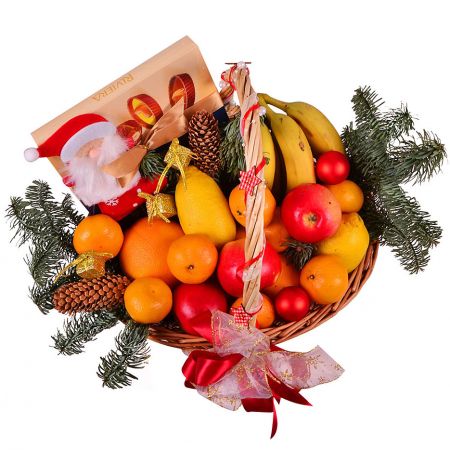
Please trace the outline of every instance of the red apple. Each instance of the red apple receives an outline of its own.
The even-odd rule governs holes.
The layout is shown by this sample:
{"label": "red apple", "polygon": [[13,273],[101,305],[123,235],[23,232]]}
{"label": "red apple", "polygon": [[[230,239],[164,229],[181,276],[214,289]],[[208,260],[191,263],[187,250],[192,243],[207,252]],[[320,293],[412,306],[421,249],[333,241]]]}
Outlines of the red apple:
{"label": "red apple", "polygon": [[346,155],[336,151],[330,151],[321,155],[317,161],[316,166],[316,174],[319,179],[326,184],[331,184],[331,185],[340,183],[346,179],[350,172],[350,164]]}
{"label": "red apple", "polygon": [[281,208],[281,214],[282,220],[290,236],[297,240],[302,242],[313,243],[318,242],[335,234],[340,224],[342,215],[339,203],[331,192],[325,187],[319,184],[311,183],[299,185],[288,193],[283,201]]}
{"label": "red apple", "polygon": [[[245,243],[245,239],[241,239],[229,242],[223,247],[219,257],[217,271],[218,279],[221,285],[226,292],[235,297],[241,297],[243,293],[243,288],[244,284],[242,279],[245,261],[244,247]],[[275,283],[281,271],[281,260],[278,254],[267,241],[263,256],[260,288],[263,289],[270,286]]]}
{"label": "red apple", "polygon": [[184,330],[190,334],[199,335],[189,322],[197,316],[208,311],[218,310],[227,312],[228,308],[226,297],[223,291],[217,286],[212,283],[203,283],[194,285],[190,284],[180,284],[174,291],[174,312]]}
{"label": "red apple", "polygon": [[283,288],[278,294],[275,299],[275,308],[278,315],[283,319],[289,322],[294,321],[298,321],[304,318],[309,312],[311,302],[308,293],[301,287],[292,286]]}

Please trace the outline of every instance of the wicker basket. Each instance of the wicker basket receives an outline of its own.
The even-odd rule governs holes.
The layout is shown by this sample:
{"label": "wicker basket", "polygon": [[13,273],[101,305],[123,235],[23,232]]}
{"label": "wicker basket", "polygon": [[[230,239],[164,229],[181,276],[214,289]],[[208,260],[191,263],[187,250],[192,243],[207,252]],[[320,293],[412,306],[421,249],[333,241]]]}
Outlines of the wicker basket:
{"label": "wicker basket", "polygon": [[[342,300],[334,304],[328,305],[315,305],[306,317],[297,322],[277,323],[273,327],[262,330],[274,344],[283,342],[313,329],[334,316],[354,299],[371,274],[377,257],[378,249],[378,241],[370,243],[364,258],[356,269],[349,274],[349,286]],[[260,296],[259,292],[260,278],[260,261],[259,257],[264,247],[263,207],[265,183],[260,183],[255,190],[255,195],[247,197],[247,214],[245,250],[246,261],[257,259],[247,270],[249,280],[244,280],[243,305],[247,311],[255,311],[259,308]],[[259,164],[263,157],[261,142],[259,111],[255,107],[257,100],[256,94],[251,86],[248,69],[244,67],[240,68],[235,66],[231,71],[241,110],[242,124],[242,130],[247,170]],[[170,321],[164,324],[150,326],[149,339],[173,347],[185,349],[198,349],[211,347],[210,343],[202,337],[187,334],[176,324]]]}

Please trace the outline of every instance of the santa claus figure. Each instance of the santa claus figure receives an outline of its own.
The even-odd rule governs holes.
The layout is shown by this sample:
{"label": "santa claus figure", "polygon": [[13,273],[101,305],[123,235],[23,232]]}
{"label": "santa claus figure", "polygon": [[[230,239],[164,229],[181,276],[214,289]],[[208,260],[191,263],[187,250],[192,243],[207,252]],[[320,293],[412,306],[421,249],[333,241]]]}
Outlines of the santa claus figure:
{"label": "santa claus figure", "polygon": [[41,157],[60,156],[67,169],[67,175],[64,179],[65,183],[73,189],[77,197],[87,206],[98,205],[101,212],[110,215],[118,221],[130,213],[146,200],[138,196],[139,192],[153,193],[156,187],[157,179],[149,180],[142,178],[138,171],[126,186],[121,186],[115,177],[104,172],[103,166],[113,161],[135,144],[132,139],[126,139],[119,135],[115,126],[100,115],[94,114],[82,114],[71,119],[64,124],[39,147],[26,149],[24,155],[27,161],[34,161]]}

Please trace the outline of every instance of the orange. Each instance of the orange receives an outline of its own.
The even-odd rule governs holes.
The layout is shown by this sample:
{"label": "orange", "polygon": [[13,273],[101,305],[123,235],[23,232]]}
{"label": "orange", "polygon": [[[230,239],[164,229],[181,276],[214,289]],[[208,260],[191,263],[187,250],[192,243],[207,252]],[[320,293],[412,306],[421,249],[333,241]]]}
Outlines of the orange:
{"label": "orange", "polygon": [[118,254],[123,244],[124,236],[121,228],[118,222],[106,215],[102,214],[98,214],[85,217],[78,225],[75,230],[73,236],[73,245],[78,254],[81,254],[89,251],[104,252],[110,253],[114,256]]}
{"label": "orange", "polygon": [[216,267],[218,258],[218,252],[213,241],[205,235],[197,234],[191,234],[180,237],[170,245],[167,256],[167,263],[172,274],[179,280],[184,283],[191,284],[198,284],[207,280],[213,273]]}
{"label": "orange", "polygon": [[284,255],[280,255],[281,263],[281,272],[275,283],[271,286],[265,289],[264,288],[264,292],[270,296],[271,298],[275,298],[276,296],[283,288],[293,286],[299,286],[299,272],[290,264],[288,262]]}
{"label": "orange", "polygon": [[154,219],[149,222],[146,218],[142,218],[134,224],[126,231],[122,248],[120,255],[120,260],[122,268],[127,275],[132,278],[153,277],[160,278],[168,284],[173,286],[177,281],[170,271],[167,262],[167,256],[169,248],[173,241],[184,235],[179,223],[167,223],[160,219]]}
{"label": "orange", "polygon": [[265,236],[267,240],[277,252],[283,252],[287,247],[286,242],[289,238],[289,235],[281,219],[280,208],[276,208],[273,219],[269,225],[265,227]]}
{"label": "orange", "polygon": [[[271,300],[266,295],[262,294],[262,300],[263,298],[262,306],[260,310],[256,315],[257,326],[262,329],[270,327],[273,323],[275,319],[275,310]],[[237,298],[231,307],[235,308],[239,307],[242,303],[242,297]]]}
{"label": "orange", "polygon": [[172,292],[168,285],[163,281],[157,278],[147,277],[134,280],[125,290],[124,297],[125,308],[132,319],[136,322],[146,324],[159,322],[167,316],[172,307]]}
{"label": "orange", "polygon": [[[237,185],[231,192],[229,198],[229,203],[230,209],[234,217],[238,223],[245,227],[246,218],[245,191],[240,189]],[[265,195],[264,208],[264,226],[266,226],[272,221],[275,211],[276,205],[276,201],[270,190],[266,187],[264,190]]]}
{"label": "orange", "polygon": [[342,260],[338,256],[324,255],[320,255],[312,258],[305,264],[300,274],[300,286],[304,288],[315,302],[324,305],[334,303],[342,299],[348,287],[348,275],[347,270]]}
{"label": "orange", "polygon": [[333,185],[327,185],[326,187],[330,190],[337,200],[341,208],[342,212],[346,213],[357,212],[362,208],[364,200],[363,192],[357,184],[350,180],[344,180],[343,182]]}

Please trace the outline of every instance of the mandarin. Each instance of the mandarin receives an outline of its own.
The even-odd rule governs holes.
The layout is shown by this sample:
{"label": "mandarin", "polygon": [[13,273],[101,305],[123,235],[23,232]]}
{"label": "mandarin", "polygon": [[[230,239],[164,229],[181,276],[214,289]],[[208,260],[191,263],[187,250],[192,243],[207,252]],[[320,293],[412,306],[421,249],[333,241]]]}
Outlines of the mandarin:
{"label": "mandarin", "polygon": [[123,244],[124,236],[121,228],[118,222],[106,215],[102,214],[96,214],[84,218],[77,226],[73,235],[73,245],[78,254],[81,254],[90,251],[111,253],[115,257],[119,252]]}
{"label": "mandarin", "polygon": [[153,277],[160,278],[172,287],[176,283],[176,279],[172,274],[167,263],[167,256],[169,248],[173,241],[183,236],[183,232],[179,224],[171,222],[167,223],[160,219],[155,218],[149,222],[147,218],[142,218],[135,223],[126,231],[122,248],[120,255],[120,260],[122,268],[127,275],[132,278]]}
{"label": "mandarin", "polygon": [[268,294],[271,298],[275,298],[278,293],[285,287],[299,286],[299,272],[295,268],[295,267],[289,264],[285,256],[282,254],[280,255],[281,263],[281,271],[279,276],[276,281],[273,285],[269,287],[264,289],[264,293]]}
{"label": "mandarin", "polygon": [[124,293],[124,301],[126,310],[132,319],[136,322],[146,324],[153,323],[157,323],[164,319],[169,313],[172,307],[172,292],[168,285],[163,281],[157,278],[147,277],[143,277],[135,280],[129,284]]}
{"label": "mandarin", "polygon": [[[245,191],[236,186],[231,192],[229,198],[229,203],[230,209],[234,217],[238,223],[245,227],[246,221],[246,214]],[[264,190],[265,199],[264,200],[264,226],[266,226],[272,221],[275,211],[276,205],[276,201],[274,197],[269,188],[266,187]]]}
{"label": "mandarin", "polygon": [[325,305],[334,303],[340,301],[344,295],[348,287],[348,275],[347,270],[340,257],[328,255],[320,255],[312,258],[307,262],[301,271],[300,276],[300,286],[304,288],[312,299],[319,304]]}
{"label": "mandarin", "polygon": [[198,284],[204,282],[213,274],[217,264],[218,256],[218,251],[213,241],[205,235],[197,234],[190,234],[181,237],[171,243],[167,256],[167,264],[172,274],[179,280],[184,283],[191,284]]}
{"label": "mandarin", "polygon": [[[262,297],[262,304],[261,308],[256,315],[257,327],[262,329],[270,327],[273,323],[275,319],[275,309],[271,301],[267,295],[261,293]],[[231,308],[238,308],[242,303],[243,297],[238,297],[231,306]]]}
{"label": "mandarin", "polygon": [[269,225],[265,227],[264,233],[267,240],[277,252],[283,252],[287,247],[286,243],[289,238],[289,235],[281,219],[281,212],[280,208],[276,208],[273,219]]}
{"label": "mandarin", "polygon": [[362,190],[357,184],[350,180],[345,180],[340,183],[332,185],[325,185],[330,190],[337,200],[340,206],[343,213],[347,213],[358,212],[362,208],[364,200],[364,195]]}

